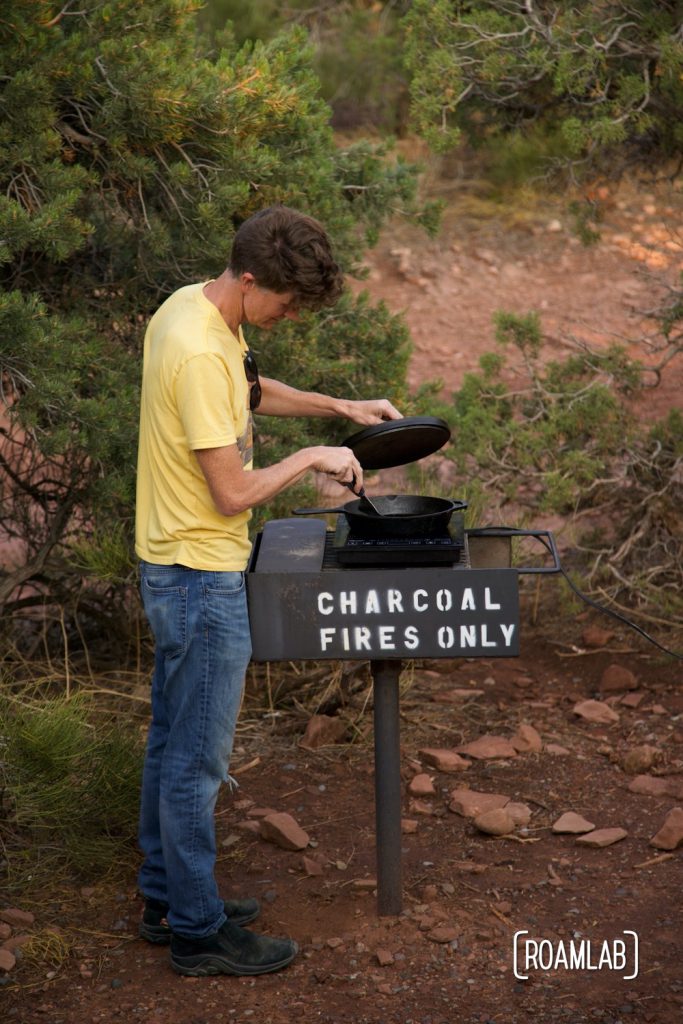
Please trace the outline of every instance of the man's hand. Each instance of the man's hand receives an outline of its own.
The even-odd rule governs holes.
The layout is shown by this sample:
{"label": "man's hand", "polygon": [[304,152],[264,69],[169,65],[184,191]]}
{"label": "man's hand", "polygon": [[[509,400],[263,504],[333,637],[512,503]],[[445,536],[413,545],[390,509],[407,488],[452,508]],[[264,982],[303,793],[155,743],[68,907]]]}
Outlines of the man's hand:
{"label": "man's hand", "polygon": [[341,414],[356,423],[363,426],[375,425],[388,420],[394,420],[403,418],[401,413],[387,399],[374,399],[372,400],[348,400],[343,403],[344,408]]}
{"label": "man's hand", "polygon": [[327,475],[344,485],[350,485],[354,493],[358,493],[363,485],[363,470],[352,450],[346,447],[320,446],[312,450],[315,455],[314,469]]}

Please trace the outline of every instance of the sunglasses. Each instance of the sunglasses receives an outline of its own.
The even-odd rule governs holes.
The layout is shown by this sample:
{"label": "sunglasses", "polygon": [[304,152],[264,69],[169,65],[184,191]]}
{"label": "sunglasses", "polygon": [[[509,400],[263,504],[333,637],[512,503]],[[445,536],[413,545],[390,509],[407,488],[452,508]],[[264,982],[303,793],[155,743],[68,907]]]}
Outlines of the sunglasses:
{"label": "sunglasses", "polygon": [[249,349],[244,357],[244,366],[246,378],[250,388],[249,402],[250,410],[256,410],[260,404],[262,393],[256,360]]}

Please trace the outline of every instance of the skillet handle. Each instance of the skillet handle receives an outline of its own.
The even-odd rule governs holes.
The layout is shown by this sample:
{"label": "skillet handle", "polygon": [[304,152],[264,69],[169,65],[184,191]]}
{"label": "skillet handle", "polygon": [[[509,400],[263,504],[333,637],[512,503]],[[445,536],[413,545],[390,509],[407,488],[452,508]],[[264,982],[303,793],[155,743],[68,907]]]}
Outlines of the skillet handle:
{"label": "skillet handle", "polygon": [[301,516],[319,514],[328,514],[345,513],[346,509],[343,507],[327,508],[318,508],[296,509],[291,510],[291,514]]}

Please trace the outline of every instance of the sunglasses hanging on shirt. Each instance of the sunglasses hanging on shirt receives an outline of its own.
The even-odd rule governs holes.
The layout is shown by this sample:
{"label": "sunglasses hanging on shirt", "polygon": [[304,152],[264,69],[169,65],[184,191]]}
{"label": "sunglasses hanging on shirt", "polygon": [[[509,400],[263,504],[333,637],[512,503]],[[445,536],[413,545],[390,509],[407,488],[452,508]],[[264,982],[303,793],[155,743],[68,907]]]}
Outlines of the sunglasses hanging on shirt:
{"label": "sunglasses hanging on shirt", "polygon": [[249,349],[244,357],[244,366],[246,378],[250,388],[249,403],[250,410],[256,410],[260,404],[262,393],[256,360]]}

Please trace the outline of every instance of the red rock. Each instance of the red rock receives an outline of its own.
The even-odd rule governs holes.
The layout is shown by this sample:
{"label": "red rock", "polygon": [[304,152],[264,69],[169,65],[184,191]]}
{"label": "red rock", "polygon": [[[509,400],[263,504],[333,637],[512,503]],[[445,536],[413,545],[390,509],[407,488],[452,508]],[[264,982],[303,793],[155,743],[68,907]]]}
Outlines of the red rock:
{"label": "red rock", "polygon": [[627,668],[617,664],[612,664],[605,669],[601,677],[599,687],[602,692],[621,692],[631,690],[636,690],[638,686],[638,681],[634,673]]}
{"label": "red rock", "polygon": [[21,933],[12,936],[3,941],[2,948],[8,949],[12,951],[25,945],[30,941],[31,937],[29,934]]}
{"label": "red rock", "polygon": [[674,807],[668,814],[662,826],[650,841],[650,845],[658,849],[669,851],[677,849],[683,842],[683,808],[679,807]]}
{"label": "red rock", "polygon": [[446,704],[456,703],[461,704],[463,699],[470,697],[474,697],[483,695],[484,691],[480,689],[464,688],[457,688],[446,691],[439,691],[431,695],[430,699],[434,702]]}
{"label": "red rock", "polygon": [[302,858],[302,865],[307,876],[312,877],[317,877],[322,876],[324,872],[321,864],[316,860],[310,857],[304,856]]}
{"label": "red rock", "polygon": [[504,807],[510,800],[509,796],[474,791],[469,789],[454,789],[451,793],[451,801],[448,809],[467,818],[473,818],[482,813],[492,809]]}
{"label": "red rock", "polygon": [[614,632],[595,625],[587,625],[581,633],[582,640],[585,646],[593,648],[603,647],[612,640],[614,636]]}
{"label": "red rock", "polygon": [[375,878],[366,878],[362,879],[355,879],[352,884],[352,886],[355,890],[362,891],[373,891],[377,886],[377,882]]}
{"label": "red rock", "polygon": [[507,804],[506,807],[493,808],[478,815],[474,818],[474,825],[481,831],[487,834],[498,836],[510,834],[514,829],[514,820],[507,811]]}
{"label": "red rock", "polygon": [[22,910],[18,908],[7,908],[0,911],[0,920],[5,922],[13,927],[29,927],[34,923],[35,919],[33,913]]}
{"label": "red rock", "polygon": [[303,737],[299,740],[299,746],[308,749],[314,749],[337,743],[344,737],[348,725],[340,718],[324,715],[313,715],[309,720]]}
{"label": "red rock", "polygon": [[461,757],[458,753],[453,750],[441,748],[425,748],[419,750],[419,755],[426,763],[440,771],[447,773],[453,773],[465,770],[470,767],[471,762]]}
{"label": "red rock", "polygon": [[674,778],[668,775],[663,776],[667,781],[667,796],[672,797],[676,800],[683,800],[683,779],[679,774]]}
{"label": "red rock", "polygon": [[309,842],[309,836],[298,824],[292,816],[285,812],[278,812],[263,818],[260,823],[260,835],[266,840],[284,849],[293,850],[300,850],[306,848]]}
{"label": "red rock", "polygon": [[518,728],[516,733],[511,739],[511,744],[519,753],[528,752],[541,752],[543,748],[543,742],[537,730],[531,725],[523,722]]}
{"label": "red rock", "polygon": [[413,834],[417,832],[418,828],[418,821],[414,819],[401,819],[401,830],[403,834]]}
{"label": "red rock", "polygon": [[435,943],[444,944],[451,942],[458,938],[459,932],[453,927],[442,925],[444,926],[438,926],[427,933],[427,938]]}
{"label": "red rock", "polygon": [[604,702],[593,700],[584,700],[574,705],[573,712],[588,721],[593,723],[606,724],[611,724],[619,721],[619,714]]}
{"label": "red rock", "polygon": [[655,704],[650,707],[646,709],[652,714],[660,716],[661,715],[667,715],[668,713],[667,709],[663,705],[659,704]]}
{"label": "red rock", "polygon": [[532,813],[530,808],[525,803],[510,801],[504,808],[505,812],[511,817],[515,826],[526,826],[530,822]]}
{"label": "red rock", "polygon": [[515,684],[518,677],[528,677],[528,672],[510,664],[504,664],[501,662],[497,662],[495,668],[495,676],[488,676],[486,680],[486,685],[494,685],[496,682],[504,684],[510,683]]}
{"label": "red rock", "polygon": [[394,957],[392,953],[388,950],[384,949],[377,949],[375,953],[378,962],[380,966],[388,966],[394,962]]}
{"label": "red rock", "polygon": [[247,818],[263,818],[278,812],[275,808],[269,807],[253,806],[247,812]]}
{"label": "red rock", "polygon": [[448,921],[451,916],[450,911],[446,909],[441,905],[432,903],[429,909],[429,911],[435,920],[435,923],[442,924]]}
{"label": "red rock", "polygon": [[661,777],[655,777],[643,774],[644,775],[637,775],[630,783],[628,787],[629,791],[640,794],[661,797],[668,794],[668,779]]}
{"label": "red rock", "polygon": [[327,946],[332,949],[336,949],[344,945],[344,939],[337,937],[332,937],[327,940],[326,943]]}
{"label": "red rock", "polygon": [[511,742],[507,739],[501,736],[486,734],[458,749],[460,751],[476,759],[498,758],[517,757],[517,752]]}
{"label": "red rock", "polygon": [[480,874],[487,870],[487,865],[471,861],[460,861],[458,862],[451,862],[451,867],[455,870],[463,873],[472,874]]}
{"label": "red rock", "polygon": [[4,922],[0,922],[0,941],[3,941],[10,937],[12,933],[12,929],[10,925]]}
{"label": "red rock", "polygon": [[414,799],[409,800],[409,811],[414,814],[424,815],[428,816],[434,813],[433,807],[428,803],[422,800]]}
{"label": "red rock", "polygon": [[16,958],[10,950],[6,949],[0,949],[0,971],[8,972],[12,970],[16,963]]}
{"label": "red rock", "polygon": [[260,825],[258,821],[254,820],[245,820],[237,823],[237,828],[255,834],[260,834]]}
{"label": "red rock", "polygon": [[570,751],[566,748],[558,744],[552,743],[548,743],[545,747],[545,752],[552,755],[557,756],[569,755]]}
{"label": "red rock", "polygon": [[645,692],[642,691],[638,692],[633,692],[625,694],[621,699],[620,703],[625,706],[631,708],[637,708],[646,696]]}
{"label": "red rock", "polygon": [[627,831],[622,828],[616,827],[608,828],[598,829],[578,837],[576,842],[589,847],[602,848],[613,844],[628,836]]}
{"label": "red rock", "polygon": [[408,790],[411,795],[418,797],[434,796],[436,792],[432,779],[424,772],[413,777],[408,786]]}
{"label": "red rock", "polygon": [[555,833],[563,833],[578,834],[587,833],[595,830],[595,825],[579,814],[570,811],[563,814],[552,824],[552,831]]}

